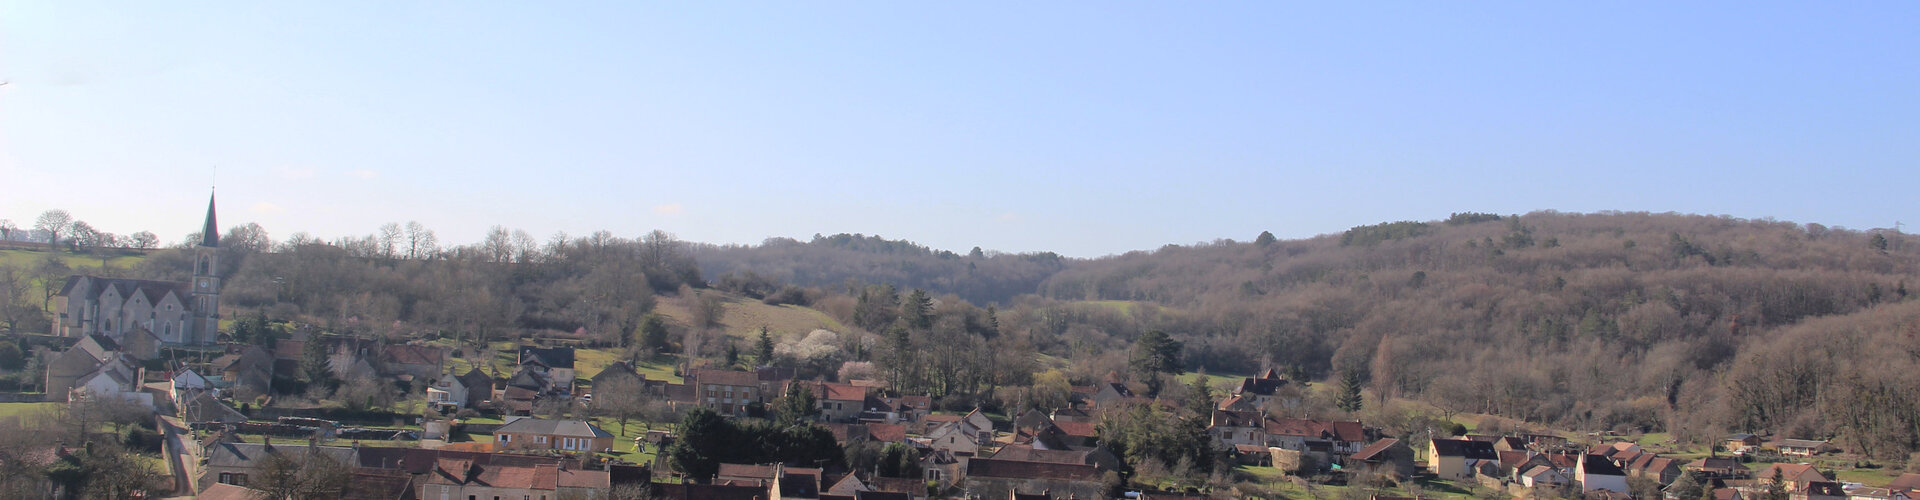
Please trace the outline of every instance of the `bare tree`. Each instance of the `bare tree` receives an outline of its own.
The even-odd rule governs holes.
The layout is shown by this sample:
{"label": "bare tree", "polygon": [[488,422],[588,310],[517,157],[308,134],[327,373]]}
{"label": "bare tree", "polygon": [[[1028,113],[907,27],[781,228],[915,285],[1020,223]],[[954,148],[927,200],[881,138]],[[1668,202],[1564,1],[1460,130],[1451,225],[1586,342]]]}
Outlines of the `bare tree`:
{"label": "bare tree", "polygon": [[410,221],[406,226],[407,259],[424,259],[437,253],[438,243],[434,232],[418,221]]}
{"label": "bare tree", "polygon": [[627,425],[629,421],[642,418],[649,399],[644,393],[644,388],[636,377],[624,376],[611,378],[593,389],[592,393],[594,398],[591,404],[596,412],[615,419],[621,427],[621,434],[627,434]]}
{"label": "bare tree", "polygon": [[381,226],[376,236],[376,247],[381,257],[391,259],[396,256],[397,247],[400,243],[404,234],[400,224],[389,222]]}
{"label": "bare tree", "polygon": [[46,232],[48,236],[47,246],[50,250],[57,244],[60,235],[66,231],[74,221],[73,216],[65,210],[54,209],[43,212],[36,220],[35,229]]}
{"label": "bare tree", "polygon": [[8,242],[9,246],[11,245],[13,233],[18,228],[11,219],[0,219],[0,241]]}
{"label": "bare tree", "polygon": [[143,250],[149,250],[154,248],[157,243],[157,236],[150,231],[141,231],[131,234],[131,243],[135,248]]}
{"label": "bare tree", "polygon": [[351,481],[348,466],[326,455],[319,454],[312,446],[296,449],[271,451],[263,467],[259,488],[267,492],[266,498],[305,500],[327,500],[338,498]]}

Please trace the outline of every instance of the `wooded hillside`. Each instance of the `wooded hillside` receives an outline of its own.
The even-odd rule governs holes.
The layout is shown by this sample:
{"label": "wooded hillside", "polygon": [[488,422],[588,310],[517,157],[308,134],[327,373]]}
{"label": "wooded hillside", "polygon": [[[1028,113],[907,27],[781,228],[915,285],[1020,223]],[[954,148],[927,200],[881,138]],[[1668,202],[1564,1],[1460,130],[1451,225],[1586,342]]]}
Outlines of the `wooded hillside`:
{"label": "wooded hillside", "polygon": [[[877,372],[902,389],[970,403],[1045,405],[1063,376],[1084,384],[1113,375],[1157,385],[1159,373],[1137,373],[1135,342],[1153,330],[1170,334],[1180,369],[1246,375],[1273,366],[1296,378],[1366,386],[1374,402],[1400,397],[1427,401],[1447,412],[1491,413],[1569,429],[1669,431],[1681,439],[1703,440],[1725,431],[1778,431],[1801,437],[1881,436],[1875,455],[1920,450],[1920,406],[1887,401],[1920,401],[1910,374],[1920,372],[1920,307],[1909,288],[1920,284],[1920,244],[1899,232],[1834,230],[1813,224],[1669,214],[1543,212],[1516,217],[1461,213],[1442,221],[1384,223],[1304,240],[1283,241],[1264,234],[1252,241],[1169,247],[1095,259],[1071,259],[1052,254],[955,253],[877,237],[845,234],[733,247],[685,243],[658,231],[630,241],[603,233],[537,244],[523,232],[497,228],[484,243],[445,249],[408,244],[402,233],[322,242],[300,235],[275,244],[259,226],[238,227],[222,262],[230,267],[223,301],[230,317],[306,321],[337,333],[408,338],[435,336],[473,343],[539,336],[734,365],[749,355],[735,339],[762,326],[774,327],[766,344],[813,377],[836,378],[848,370]],[[845,325],[834,336],[778,325],[728,324],[726,316],[748,300],[824,317],[794,324]],[[181,250],[160,250],[135,267],[100,272],[177,280],[187,267]],[[16,279],[15,310],[36,309],[41,294]],[[34,268],[13,276],[55,276],[65,270]]]}

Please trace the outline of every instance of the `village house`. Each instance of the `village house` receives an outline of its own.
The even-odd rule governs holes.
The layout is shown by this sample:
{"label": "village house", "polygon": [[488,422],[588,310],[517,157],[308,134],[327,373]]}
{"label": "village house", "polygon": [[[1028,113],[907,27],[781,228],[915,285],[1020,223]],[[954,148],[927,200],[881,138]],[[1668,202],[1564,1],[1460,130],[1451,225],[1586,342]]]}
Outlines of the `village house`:
{"label": "village house", "polygon": [[211,363],[212,368],[220,374],[220,385],[235,388],[245,388],[259,394],[268,394],[271,388],[271,383],[275,370],[275,360],[272,354],[257,346],[228,346],[227,354],[215,359]]}
{"label": "village house", "polygon": [[761,390],[759,377],[753,372],[727,370],[697,369],[691,371],[686,378],[687,384],[696,390],[696,400],[698,404],[726,415],[744,415],[750,403],[767,403],[763,398],[767,393]]}
{"label": "village house", "polygon": [[1807,457],[1837,451],[1837,450],[1829,441],[1815,440],[1789,439],[1781,439],[1772,444],[1774,448],[1782,455],[1788,456]]}
{"label": "village house", "polygon": [[279,454],[298,463],[310,460],[325,459],[349,466],[357,462],[354,448],[300,444],[245,443],[216,440],[204,443],[200,456],[203,462],[199,468],[200,475],[194,484],[203,489],[212,484],[221,483],[239,486],[258,486],[272,455]]}
{"label": "village house", "polygon": [[1260,412],[1248,411],[1214,410],[1207,433],[1224,446],[1229,447],[1245,445],[1267,447],[1268,441],[1265,429],[1266,416]]}
{"label": "village house", "polygon": [[495,450],[541,450],[602,451],[611,449],[613,442],[612,434],[590,423],[577,420],[554,420],[534,418],[519,418],[494,430]]}
{"label": "village house", "polygon": [[1763,443],[1763,439],[1759,436],[1747,433],[1739,433],[1728,436],[1720,445],[1728,452],[1740,453],[1751,448],[1757,448]]}
{"label": "village house", "polygon": [[1699,474],[1704,479],[1710,480],[1717,479],[1746,479],[1751,478],[1751,469],[1735,458],[1714,456],[1699,459],[1683,466],[1683,470]]}
{"label": "village house", "polygon": [[1383,438],[1348,456],[1343,463],[1346,470],[1357,473],[1370,474],[1393,478],[1397,481],[1410,477],[1414,472],[1415,453],[1406,443],[1394,438]]}
{"label": "village house", "polygon": [[792,383],[805,384],[805,389],[812,392],[816,400],[820,418],[829,422],[855,422],[866,407],[868,397],[867,388],[847,384],[827,382],[807,382],[797,381]]}
{"label": "village house", "polygon": [[[1325,421],[1305,419],[1281,419],[1267,418],[1264,422],[1264,432],[1267,446],[1305,453],[1323,453],[1330,459],[1337,460],[1358,451],[1370,443],[1365,425],[1357,421]],[[1490,443],[1486,448],[1492,450]]]}
{"label": "village house", "polygon": [[1575,471],[1575,481],[1582,485],[1582,492],[1607,491],[1622,493],[1629,493],[1625,472],[1605,457],[1587,454],[1580,457],[1580,461]]}
{"label": "village house", "polygon": [[991,431],[978,428],[971,421],[964,419],[956,419],[941,425],[926,433],[924,438],[928,447],[949,452],[958,455],[970,457],[976,455],[982,447],[991,444]]}
{"label": "village house", "polygon": [[1479,441],[1452,439],[1432,439],[1426,463],[1433,473],[1443,479],[1462,480],[1471,479],[1478,464],[1484,461],[1498,462],[1499,458],[1491,443]]}
{"label": "village house", "polygon": [[1574,483],[1573,479],[1555,468],[1545,465],[1535,465],[1520,474],[1518,484],[1529,489],[1552,488],[1558,488]]}
{"label": "village house", "polygon": [[1786,489],[1790,491],[1804,489],[1808,483],[1832,481],[1812,465],[1807,464],[1774,463],[1755,474],[1755,479],[1765,484],[1769,484],[1777,480],[1783,483]]}
{"label": "village house", "polygon": [[387,344],[381,347],[379,363],[382,375],[409,381],[417,379],[432,380],[443,372],[447,349],[425,345]]}
{"label": "village house", "polygon": [[524,368],[533,368],[546,376],[557,389],[571,393],[576,375],[574,367],[575,349],[566,347],[556,348],[543,348],[531,346],[521,346],[519,350],[518,365]]}
{"label": "village house", "polygon": [[557,500],[561,498],[605,498],[611,486],[608,472],[600,470],[578,470],[567,468],[564,464],[536,465],[527,466],[523,465],[484,464],[468,459],[439,459],[420,490],[426,498],[458,499],[509,498],[525,500]]}
{"label": "village house", "polygon": [[1049,492],[1052,496],[1088,499],[1104,498],[1106,488],[1102,481],[1104,475],[1098,468],[1088,465],[1025,462],[980,458],[975,458],[968,463],[964,487],[968,498],[1009,498],[1013,492]]}
{"label": "village house", "polygon": [[[1243,379],[1242,383],[1232,391],[1232,396],[1239,398],[1246,406],[1250,406],[1254,409],[1265,409],[1281,395],[1282,389],[1288,385],[1289,381],[1282,377],[1276,369],[1269,369],[1257,377],[1248,377]],[[1283,405],[1293,406],[1298,401],[1283,401]]]}
{"label": "village house", "polygon": [[713,482],[719,484],[749,485],[763,487],[762,494],[769,499],[798,498],[819,498],[823,485],[822,470],[817,468],[786,467],[780,464],[764,465],[740,464],[728,464],[722,463],[719,468]]}
{"label": "village house", "polygon": [[460,375],[449,373],[441,375],[427,390],[428,403],[444,411],[478,407],[483,402],[490,398],[493,386],[493,379],[476,368],[472,368],[466,374]]}

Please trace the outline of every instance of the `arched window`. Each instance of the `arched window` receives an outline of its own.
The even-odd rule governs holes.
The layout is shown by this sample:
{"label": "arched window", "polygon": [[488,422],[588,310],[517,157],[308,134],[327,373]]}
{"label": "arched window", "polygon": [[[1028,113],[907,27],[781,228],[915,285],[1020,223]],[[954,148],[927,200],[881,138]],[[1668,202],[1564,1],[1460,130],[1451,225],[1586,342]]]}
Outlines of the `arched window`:
{"label": "arched window", "polygon": [[199,270],[199,274],[207,274],[209,268],[210,258],[202,257],[200,261]]}

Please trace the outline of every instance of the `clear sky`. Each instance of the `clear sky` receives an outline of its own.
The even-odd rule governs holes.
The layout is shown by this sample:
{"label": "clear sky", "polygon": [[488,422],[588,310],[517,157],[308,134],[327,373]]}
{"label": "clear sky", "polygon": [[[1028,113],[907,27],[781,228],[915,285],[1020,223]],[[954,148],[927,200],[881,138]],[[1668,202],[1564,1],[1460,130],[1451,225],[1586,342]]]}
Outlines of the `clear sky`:
{"label": "clear sky", "polygon": [[1383,221],[1440,219],[1455,211],[1671,211],[1812,222],[1862,229],[1920,222],[1920,2],[1390,2],[1047,2],[936,4],[921,2],[560,2],[335,2],[133,3],[0,1],[0,117],[0,216],[26,227],[45,209],[62,208],[102,230],[123,234],[150,229],[170,243],[197,229],[216,166],[223,226],[258,221],[278,240],[301,230],[323,238],[372,233],[380,223],[419,220],[451,243],[472,243],[494,224],[546,236],[606,229],[628,238],[658,227],[697,242],[756,243],[767,237],[855,232],[907,239],[943,249],[1047,250],[1082,257],[1273,232],[1289,239]]}

